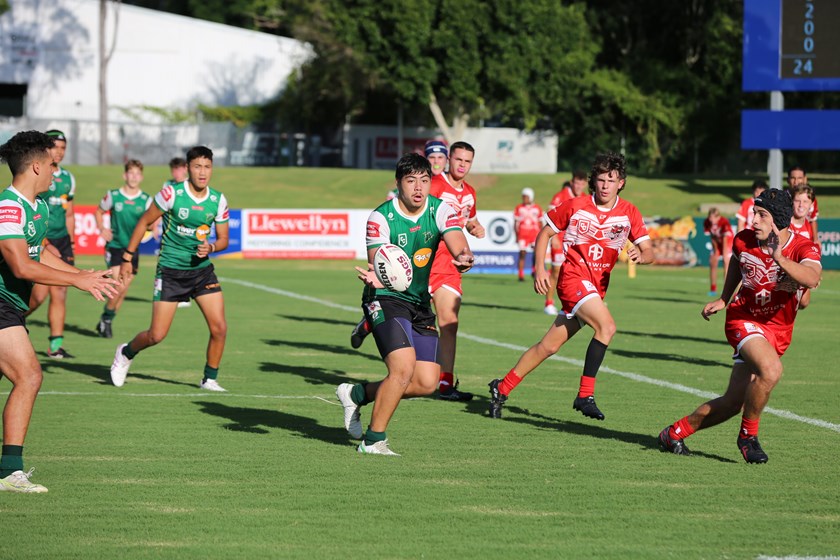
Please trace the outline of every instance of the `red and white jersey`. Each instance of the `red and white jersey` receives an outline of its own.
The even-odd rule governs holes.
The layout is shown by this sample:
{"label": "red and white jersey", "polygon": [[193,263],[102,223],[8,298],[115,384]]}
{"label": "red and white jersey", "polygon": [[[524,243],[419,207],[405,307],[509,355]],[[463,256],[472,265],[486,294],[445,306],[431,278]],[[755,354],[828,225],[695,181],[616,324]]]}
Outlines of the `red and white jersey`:
{"label": "red and white jersey", "polygon": [[715,240],[721,240],[726,237],[732,237],[734,234],[729,220],[720,215],[713,223],[708,217],[704,222],[704,232]]}
{"label": "red and white jersey", "polygon": [[460,190],[456,188],[449,182],[447,173],[442,173],[433,177],[431,182],[430,195],[434,196],[442,200],[455,210],[461,221],[461,227],[465,226],[467,222],[476,217],[476,192],[474,188],[464,181]]}
{"label": "red and white jersey", "polygon": [[797,234],[805,237],[810,240],[814,241],[814,238],[812,222],[805,218],[802,225],[796,225],[792,220],[789,226],[790,231]]}
{"label": "red and white jersey", "polygon": [[566,258],[562,274],[575,273],[584,277],[590,277],[594,285],[600,285],[601,281],[608,282],[608,277],[628,239],[637,245],[650,238],[640,213],[633,204],[618,197],[611,209],[603,209],[596,207],[594,196],[578,197],[551,210],[544,215],[544,222],[557,232],[565,231],[563,247]]}
{"label": "red and white jersey", "polygon": [[[466,223],[476,217],[476,192],[474,188],[464,181],[461,189],[455,188],[449,181],[446,172],[432,177],[430,194],[444,201],[449,206],[454,209],[459,219],[460,227],[464,227]],[[443,240],[441,240],[434,260],[432,264],[432,274],[460,274],[451,262],[452,258]]]}
{"label": "red and white jersey", "polygon": [[[734,237],[733,254],[738,260],[742,278],[742,285],[733,302],[728,306],[726,319],[751,321],[768,326],[791,327],[796,316],[798,305],[797,291],[801,286],[786,274],[771,256],[760,247],[754,231],[741,231]],[[782,249],[782,255],[798,263],[810,261],[821,265],[821,257],[819,249],[814,243],[800,235],[791,235],[789,240]]]}
{"label": "red and white jersey", "polygon": [[810,211],[808,215],[808,220],[812,222],[817,220],[819,211],[818,210],[818,206],[817,199],[818,198],[814,197],[812,206]]}
{"label": "red and white jersey", "polygon": [[540,206],[535,204],[519,204],[514,211],[514,227],[518,237],[530,238],[537,235],[542,227],[542,219],[543,212]]}
{"label": "red and white jersey", "polygon": [[548,210],[551,210],[559,206],[564,202],[572,199],[577,197],[574,196],[574,192],[571,187],[567,186],[557,192],[551,200]]}
{"label": "red and white jersey", "polygon": [[754,198],[748,198],[742,202],[740,207],[736,215],[739,221],[745,221],[745,229],[752,230],[752,223],[754,212]]}

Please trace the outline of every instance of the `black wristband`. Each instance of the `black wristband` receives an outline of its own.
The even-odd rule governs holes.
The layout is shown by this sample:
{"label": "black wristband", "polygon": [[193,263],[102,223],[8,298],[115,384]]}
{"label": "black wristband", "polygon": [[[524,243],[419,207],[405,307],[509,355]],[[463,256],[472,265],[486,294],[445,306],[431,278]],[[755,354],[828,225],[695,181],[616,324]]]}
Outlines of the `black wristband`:
{"label": "black wristband", "polygon": [[124,255],[126,253],[133,256],[135,253],[134,251],[130,251],[126,249],[123,250]]}

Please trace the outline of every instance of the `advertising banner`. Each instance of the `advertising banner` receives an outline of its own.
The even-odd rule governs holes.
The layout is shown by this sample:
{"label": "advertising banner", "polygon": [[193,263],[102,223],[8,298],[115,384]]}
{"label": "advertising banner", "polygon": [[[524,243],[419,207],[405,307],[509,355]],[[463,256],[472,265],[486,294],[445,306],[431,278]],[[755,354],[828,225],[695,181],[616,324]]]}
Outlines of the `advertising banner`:
{"label": "advertising banner", "polygon": [[242,253],[245,258],[326,259],[350,259],[365,258],[365,225],[370,212],[365,210],[297,209],[244,209],[242,213]]}

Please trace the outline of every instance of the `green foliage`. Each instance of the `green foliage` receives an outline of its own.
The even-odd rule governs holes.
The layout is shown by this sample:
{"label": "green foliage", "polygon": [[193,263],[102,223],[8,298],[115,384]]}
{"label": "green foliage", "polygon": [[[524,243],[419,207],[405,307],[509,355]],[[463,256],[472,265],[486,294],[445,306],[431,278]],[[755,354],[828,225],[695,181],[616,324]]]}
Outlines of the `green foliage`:
{"label": "green foliage", "polygon": [[0,0],[0,15],[4,14],[6,12],[10,9],[9,1],[7,0]]}

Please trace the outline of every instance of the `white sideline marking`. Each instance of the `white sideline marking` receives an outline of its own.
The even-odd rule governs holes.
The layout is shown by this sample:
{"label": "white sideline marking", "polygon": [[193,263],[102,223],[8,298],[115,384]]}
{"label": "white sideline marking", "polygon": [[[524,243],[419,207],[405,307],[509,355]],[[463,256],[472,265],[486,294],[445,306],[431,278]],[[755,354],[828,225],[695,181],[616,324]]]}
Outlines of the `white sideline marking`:
{"label": "white sideline marking", "polygon": [[[634,373],[621,371],[604,366],[599,370],[635,381],[670,389],[707,399],[715,398],[721,395],[678,384],[665,381]],[[352,307],[322,300],[317,298],[246,281],[228,278],[220,278],[221,281],[236,284],[295,299],[301,300],[351,312],[360,312],[360,307]],[[840,433],[840,425],[822,420],[807,417],[785,410],[767,407],[763,410],[769,414],[823,428]],[[459,331],[458,336],[482,344],[523,352],[528,348],[491,339],[468,334]],[[580,367],[584,366],[582,360],[553,355],[550,359],[571,364]]]}
{"label": "white sideline marking", "polygon": [[[111,392],[84,392],[62,391],[39,391],[38,396],[106,396],[110,398],[115,395],[119,396],[145,398],[188,398],[201,397],[242,398],[265,399],[292,400],[305,400],[309,399],[322,401],[329,404],[337,406],[341,405],[317,395],[305,396],[283,395],[245,394],[240,394],[228,392],[222,393],[203,391],[199,393],[132,393],[119,391]],[[9,394],[7,392],[1,394]]]}
{"label": "white sideline marking", "polygon": [[797,555],[785,556],[770,556],[760,555],[756,557],[756,560],[840,560],[840,556],[801,556]]}

